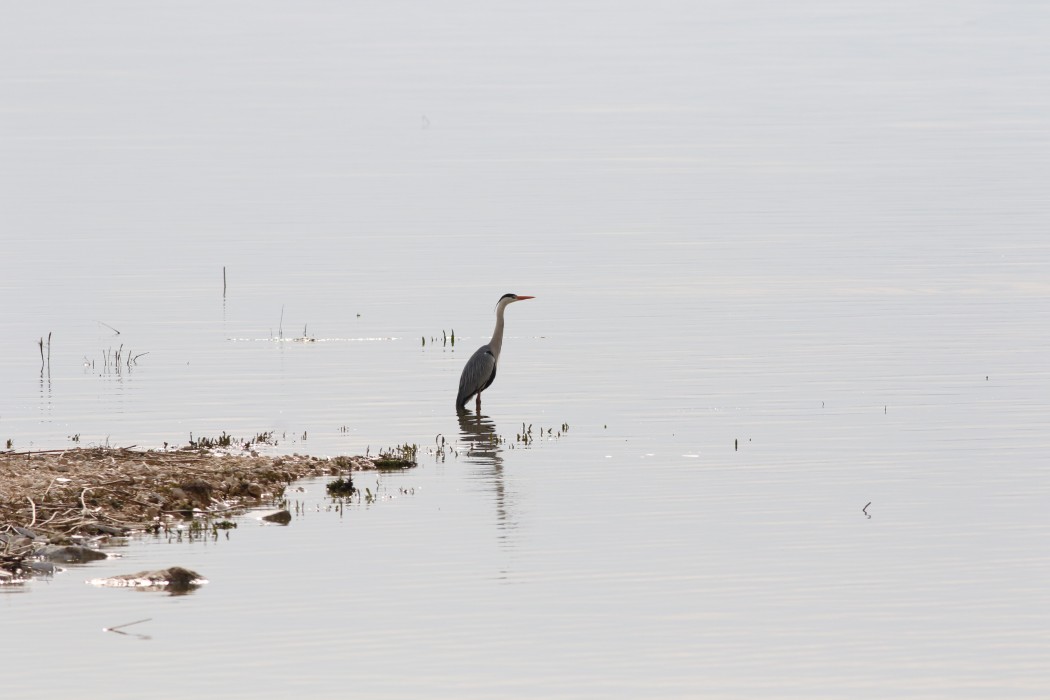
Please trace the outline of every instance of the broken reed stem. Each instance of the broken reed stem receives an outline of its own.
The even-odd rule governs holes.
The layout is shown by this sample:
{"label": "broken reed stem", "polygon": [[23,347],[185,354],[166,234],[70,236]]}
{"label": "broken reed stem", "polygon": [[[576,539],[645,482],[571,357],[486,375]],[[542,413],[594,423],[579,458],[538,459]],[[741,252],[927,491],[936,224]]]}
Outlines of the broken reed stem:
{"label": "broken reed stem", "polygon": [[38,346],[40,351],[41,361],[41,374],[42,376],[46,368],[49,375],[50,370],[50,358],[51,340],[52,332],[49,332],[47,338],[47,352],[45,357],[45,350],[44,352],[45,344],[44,338],[42,335],[38,341]]}
{"label": "broken reed stem", "polygon": [[82,512],[85,513],[89,512],[85,502],[85,494],[92,489],[91,487],[87,487],[83,489],[83,490],[80,496],[80,501],[82,508]]}
{"label": "broken reed stem", "polygon": [[123,628],[142,623],[147,622],[152,620],[152,618],[144,618],[146,619],[137,620],[132,622],[126,623],[112,627],[104,628],[104,631],[115,631]]}
{"label": "broken reed stem", "polygon": [[31,521],[28,526],[30,528],[34,527],[36,522],[36,505],[32,498],[28,496],[26,497],[30,504],[32,509],[32,517]]}
{"label": "broken reed stem", "polygon": [[48,486],[45,490],[43,494],[43,498],[46,498],[47,494],[49,493],[55,482],[57,478],[57,477],[51,479],[51,481]]}
{"label": "broken reed stem", "polygon": [[0,454],[7,456],[27,456],[38,455],[61,454],[67,451],[66,449],[52,449],[50,450],[36,450],[16,452],[0,451]]}

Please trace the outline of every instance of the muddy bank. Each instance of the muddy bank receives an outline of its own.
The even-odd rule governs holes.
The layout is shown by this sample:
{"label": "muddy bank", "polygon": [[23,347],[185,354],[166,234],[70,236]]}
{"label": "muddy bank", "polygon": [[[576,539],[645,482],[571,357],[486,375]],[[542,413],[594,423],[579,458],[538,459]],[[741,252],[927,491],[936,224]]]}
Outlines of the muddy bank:
{"label": "muddy bank", "polygon": [[304,477],[347,474],[353,471],[414,466],[414,451],[405,449],[378,457],[348,456],[321,458],[300,455],[262,456],[204,449],[141,450],[122,448],[99,448],[23,453],[0,452],[0,554],[44,540],[59,545],[84,536],[121,535],[133,530],[155,531],[169,523],[208,514],[223,515],[278,499],[290,482]]}

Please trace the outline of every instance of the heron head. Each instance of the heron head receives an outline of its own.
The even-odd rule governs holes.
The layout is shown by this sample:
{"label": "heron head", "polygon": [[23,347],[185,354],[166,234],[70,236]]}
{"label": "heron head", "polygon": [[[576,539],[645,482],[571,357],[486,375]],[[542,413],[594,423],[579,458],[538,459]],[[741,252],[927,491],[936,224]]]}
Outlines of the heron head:
{"label": "heron head", "polygon": [[509,293],[503,295],[497,303],[497,307],[501,305],[505,306],[511,303],[534,298],[536,297]]}

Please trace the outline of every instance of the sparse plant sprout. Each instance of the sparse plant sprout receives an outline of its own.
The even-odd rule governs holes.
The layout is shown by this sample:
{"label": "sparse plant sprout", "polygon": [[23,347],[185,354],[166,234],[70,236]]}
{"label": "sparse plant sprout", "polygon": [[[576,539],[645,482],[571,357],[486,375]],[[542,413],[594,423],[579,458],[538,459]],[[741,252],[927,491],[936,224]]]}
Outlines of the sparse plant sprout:
{"label": "sparse plant sprout", "polygon": [[226,448],[231,446],[233,442],[232,436],[224,431],[219,437],[215,438],[201,437],[195,440],[193,439],[192,432],[190,435],[189,446],[194,449],[205,449]]}
{"label": "sparse plant sprout", "polygon": [[273,446],[278,445],[277,441],[274,437],[274,431],[260,432],[253,438],[251,442]]}
{"label": "sparse plant sprout", "polygon": [[[149,351],[145,352],[134,354],[129,350],[125,351],[122,343],[115,351],[111,346],[102,352],[103,366],[104,373],[114,372],[119,375],[125,367],[130,372],[138,363],[139,358],[149,354]],[[95,361],[85,356],[83,362],[84,367],[94,369],[95,365]]]}
{"label": "sparse plant sprout", "polygon": [[351,476],[349,474],[344,477],[340,477],[330,482],[326,486],[326,492],[333,497],[351,497],[357,490],[353,484]]}
{"label": "sparse plant sprout", "polygon": [[385,451],[381,451],[373,463],[377,469],[384,470],[397,470],[410,468],[417,465],[417,461],[418,445],[405,443],[404,445],[393,447]]}

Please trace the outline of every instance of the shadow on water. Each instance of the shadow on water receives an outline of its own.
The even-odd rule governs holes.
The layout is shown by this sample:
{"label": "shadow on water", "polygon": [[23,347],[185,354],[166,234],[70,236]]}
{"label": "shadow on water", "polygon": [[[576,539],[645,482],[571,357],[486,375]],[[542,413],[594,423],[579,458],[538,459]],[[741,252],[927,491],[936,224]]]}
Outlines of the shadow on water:
{"label": "shadow on water", "polygon": [[481,467],[474,473],[477,477],[492,485],[494,492],[498,526],[502,529],[512,529],[514,525],[508,511],[508,498],[506,490],[501,441],[494,422],[489,416],[467,410],[458,410],[458,418],[461,444],[466,448],[466,462]]}

